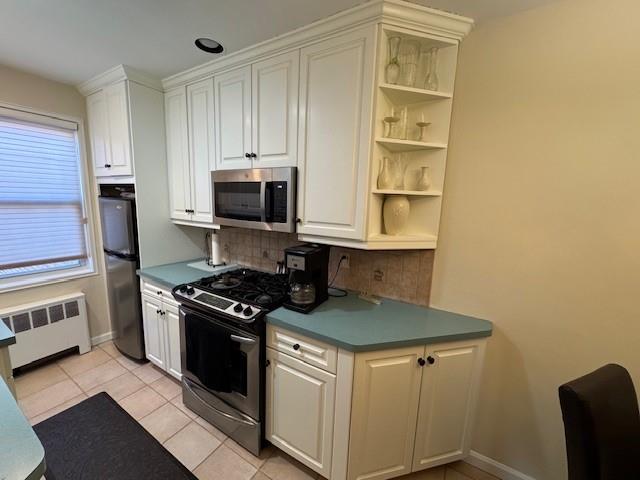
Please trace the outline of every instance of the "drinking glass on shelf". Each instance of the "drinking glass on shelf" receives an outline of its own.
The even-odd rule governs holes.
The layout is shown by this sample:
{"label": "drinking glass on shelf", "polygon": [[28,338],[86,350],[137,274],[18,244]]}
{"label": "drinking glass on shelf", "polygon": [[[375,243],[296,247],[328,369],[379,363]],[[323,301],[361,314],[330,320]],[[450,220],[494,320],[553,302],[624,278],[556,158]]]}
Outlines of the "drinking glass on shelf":
{"label": "drinking glass on shelf", "polygon": [[400,117],[396,114],[395,109],[392,108],[391,113],[383,118],[384,128],[383,137],[388,138],[394,137],[396,134],[396,124],[400,121]]}
{"label": "drinking glass on shelf", "polygon": [[427,131],[426,133],[427,128],[431,123],[432,122],[427,122],[424,114],[423,112],[420,116],[419,120],[415,123],[418,128],[418,134],[416,140],[423,142],[427,142]]}
{"label": "drinking glass on shelf", "polygon": [[420,88],[425,88],[426,79],[429,71],[430,61],[430,47],[427,45],[421,45],[418,60],[418,64],[416,76],[416,86]]}
{"label": "drinking glass on shelf", "polygon": [[429,54],[429,66],[427,75],[425,81],[424,88],[429,89],[427,90],[437,91],[439,86],[439,81],[437,73],[438,56],[439,50],[435,47],[431,47]]}
{"label": "drinking glass on shelf", "polygon": [[407,86],[414,86],[416,82],[416,78],[419,50],[419,43],[414,40],[405,40],[401,43],[399,56],[400,62],[400,84]]}
{"label": "drinking glass on shelf", "polygon": [[404,106],[399,109],[399,122],[397,130],[397,134],[396,138],[400,139],[405,140],[407,139],[408,129],[408,107]]}

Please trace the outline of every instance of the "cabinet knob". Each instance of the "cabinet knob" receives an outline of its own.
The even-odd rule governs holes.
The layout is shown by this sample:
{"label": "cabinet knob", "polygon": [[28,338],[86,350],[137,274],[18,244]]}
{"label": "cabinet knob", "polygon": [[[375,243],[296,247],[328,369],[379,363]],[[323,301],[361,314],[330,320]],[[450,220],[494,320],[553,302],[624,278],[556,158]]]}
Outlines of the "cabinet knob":
{"label": "cabinet knob", "polygon": [[255,153],[251,153],[250,156],[252,158],[256,158],[257,156],[257,154]]}
{"label": "cabinet knob", "polygon": [[293,345],[293,349],[297,351],[300,349],[300,345],[296,343],[296,344]]}
{"label": "cabinet knob", "polygon": [[159,309],[155,312],[158,314],[162,313],[161,312],[161,310]]}
{"label": "cabinet knob", "polygon": [[435,359],[431,356],[428,356],[427,358],[427,362],[431,365],[433,365],[435,363]]}
{"label": "cabinet knob", "polygon": [[265,365],[267,367],[269,367],[271,364],[270,360],[266,360]]}
{"label": "cabinet knob", "polygon": [[302,219],[300,218],[296,218],[295,222],[298,224],[301,224],[302,223]]}
{"label": "cabinet knob", "polygon": [[107,168],[111,168],[111,164],[105,164],[104,167]]}
{"label": "cabinet knob", "polygon": [[247,158],[251,158],[251,154],[249,153],[245,153],[245,157]]}
{"label": "cabinet knob", "polygon": [[426,363],[425,359],[424,359],[420,357],[417,361],[420,366],[423,367]]}
{"label": "cabinet knob", "polygon": [[157,291],[158,296],[159,295],[162,295],[162,292],[161,291]]}

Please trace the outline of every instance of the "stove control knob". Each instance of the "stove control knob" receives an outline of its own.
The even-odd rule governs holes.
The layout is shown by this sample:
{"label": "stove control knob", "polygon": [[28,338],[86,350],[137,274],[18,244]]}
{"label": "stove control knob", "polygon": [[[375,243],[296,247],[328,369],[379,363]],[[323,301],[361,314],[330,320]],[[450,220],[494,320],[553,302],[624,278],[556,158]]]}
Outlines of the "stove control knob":
{"label": "stove control knob", "polygon": [[247,306],[244,310],[243,312],[245,316],[249,316],[253,314],[253,311],[251,307],[249,306]]}
{"label": "stove control knob", "polygon": [[186,285],[182,285],[179,289],[179,292],[185,294],[187,290],[187,286]]}
{"label": "stove control knob", "polygon": [[186,294],[189,295],[193,295],[195,293],[195,289],[193,287],[189,286],[186,290]]}
{"label": "stove control knob", "polygon": [[243,305],[239,303],[235,305],[234,308],[233,308],[236,313],[238,313],[242,312],[244,307],[242,306]]}

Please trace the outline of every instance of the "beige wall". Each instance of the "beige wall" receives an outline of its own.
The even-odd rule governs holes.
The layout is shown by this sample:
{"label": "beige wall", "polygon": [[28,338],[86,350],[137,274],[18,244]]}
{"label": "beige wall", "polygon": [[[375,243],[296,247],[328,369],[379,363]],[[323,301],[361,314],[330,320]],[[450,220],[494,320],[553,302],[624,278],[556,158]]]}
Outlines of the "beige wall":
{"label": "beige wall", "polygon": [[[48,112],[77,117],[85,119],[86,115],[84,98],[72,87],[19,71],[0,65],[0,103],[10,103]],[[103,274],[103,256],[99,245],[94,259],[100,274],[82,279],[68,281],[41,287],[36,287],[0,294],[0,308],[36,301],[73,292],[82,291],[86,294],[91,336],[95,336],[111,331],[107,313],[106,292]],[[94,186],[91,181],[89,194],[92,199],[96,198]],[[94,200],[93,211],[97,215],[97,204]],[[85,142],[87,150],[89,150],[88,138]],[[94,224],[95,238],[99,239]],[[89,178],[93,177],[89,171]]]}
{"label": "beige wall", "polygon": [[628,368],[640,388],[640,249],[640,42],[637,35],[640,4],[634,0],[568,0],[481,25],[463,42],[459,62],[440,240],[436,254],[431,305],[493,320],[495,333],[489,344],[473,449],[536,478],[550,480],[566,479],[564,437],[556,389],[558,385],[609,362],[619,362]]}

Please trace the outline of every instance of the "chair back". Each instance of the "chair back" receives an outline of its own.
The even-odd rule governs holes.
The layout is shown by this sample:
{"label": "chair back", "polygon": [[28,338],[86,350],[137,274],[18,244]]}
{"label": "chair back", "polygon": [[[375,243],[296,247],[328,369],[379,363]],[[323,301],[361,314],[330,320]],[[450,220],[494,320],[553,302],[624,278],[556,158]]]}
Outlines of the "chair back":
{"label": "chair back", "polygon": [[565,430],[569,480],[623,480],[640,479],[640,417],[636,392],[630,375],[624,367],[614,364],[609,364],[559,387],[559,395]]}

